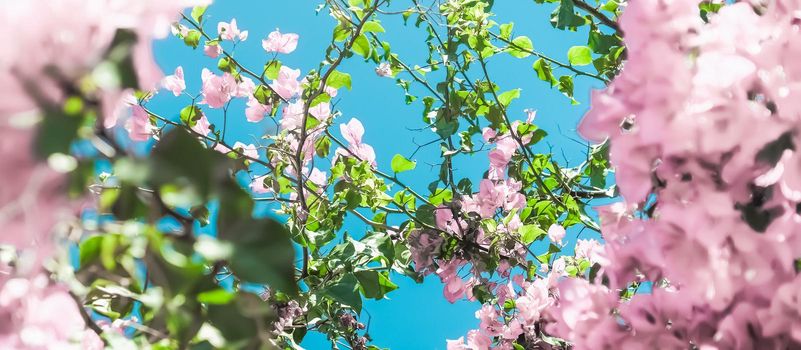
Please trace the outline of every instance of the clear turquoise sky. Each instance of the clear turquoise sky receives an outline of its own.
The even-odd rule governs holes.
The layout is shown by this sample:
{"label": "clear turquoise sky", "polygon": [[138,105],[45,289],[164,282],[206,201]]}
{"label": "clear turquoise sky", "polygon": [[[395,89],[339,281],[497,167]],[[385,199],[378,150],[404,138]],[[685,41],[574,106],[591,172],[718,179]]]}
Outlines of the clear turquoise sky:
{"label": "clear turquoise sky", "polygon": [[[458,338],[479,325],[473,314],[479,305],[465,301],[449,304],[442,296],[442,285],[436,277],[429,276],[422,285],[400,276],[395,276],[395,281],[400,288],[389,295],[390,300],[365,302],[362,322],[370,321],[369,330],[375,344],[397,350],[428,349],[445,349],[445,340]],[[281,60],[286,65],[306,71],[316,68],[330,39],[334,22],[325,11],[318,15],[313,11],[320,1],[294,0],[218,0],[207,11],[207,30],[216,31],[216,23],[236,18],[240,29],[249,30],[249,39],[236,48],[236,58],[246,66],[261,67],[268,57],[261,47],[261,39],[276,28],[301,35],[298,49],[290,55],[282,55]],[[366,130],[365,141],[375,147],[379,168],[389,170],[390,159],[396,152],[409,156],[417,148],[413,142],[424,143],[436,139],[435,134],[427,130],[413,131],[422,127],[420,104],[406,105],[403,101],[403,94],[392,79],[378,77],[374,72],[374,65],[355,56],[343,64],[340,69],[353,75],[353,90],[341,90],[335,101],[337,109],[344,114],[338,121],[345,122],[354,116],[362,121]],[[551,134],[541,146],[544,152],[551,146],[556,158],[563,164],[576,165],[584,158],[586,148],[575,133],[575,126],[587,107],[589,90],[599,84],[580,77],[576,81],[576,98],[581,104],[575,107],[560,93],[537,79],[531,67],[534,59],[514,59],[506,54],[492,59],[489,67],[490,73],[503,89],[523,88],[521,98],[510,106],[510,117],[525,119],[524,108],[538,109],[536,123]],[[549,17],[554,5],[538,5],[530,0],[496,0],[494,10],[498,23],[515,22],[515,35],[527,35],[533,40],[535,49],[554,58],[566,60],[565,53],[570,46],[586,44],[586,33],[561,32],[550,27]],[[216,69],[216,61],[203,55],[200,49],[193,51],[175,37],[155,43],[157,62],[168,75],[179,65],[184,67],[188,91],[199,92],[201,68]],[[382,22],[387,31],[384,36],[407,63],[425,65],[426,49],[424,45],[425,32],[411,25],[406,27],[399,16],[383,17]],[[240,98],[230,109],[226,142],[243,141],[250,144],[271,127],[272,123],[266,119],[258,124],[248,123],[244,116],[244,101]],[[438,146],[425,147],[414,156],[419,165],[415,171],[402,174],[402,179],[414,188],[425,189],[428,183],[437,177],[438,168],[425,165],[435,163],[439,157]],[[164,91],[154,98],[149,106],[162,115],[176,117],[180,109],[191,101],[185,97],[176,98]],[[486,154],[479,154],[456,163],[459,175],[479,179],[487,167]],[[310,333],[302,345],[309,349],[329,349],[330,345],[320,334]],[[346,223],[346,230],[360,236],[364,229],[360,222],[351,220]],[[411,1],[395,0],[392,7],[402,9]],[[221,115],[208,113],[210,120],[220,122]]]}

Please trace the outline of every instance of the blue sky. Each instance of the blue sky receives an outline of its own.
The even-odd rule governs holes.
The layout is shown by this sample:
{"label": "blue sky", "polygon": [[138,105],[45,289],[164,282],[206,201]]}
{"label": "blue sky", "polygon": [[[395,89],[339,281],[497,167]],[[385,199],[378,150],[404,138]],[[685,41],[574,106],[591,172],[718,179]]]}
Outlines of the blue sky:
{"label": "blue sky", "polygon": [[[413,349],[445,349],[445,339],[456,339],[478,325],[473,313],[479,305],[465,301],[450,304],[442,296],[442,286],[437,278],[429,276],[422,285],[400,276],[393,278],[400,288],[388,296],[390,300],[366,301],[362,321],[369,321],[369,332],[376,345],[398,350]],[[354,56],[338,69],[353,75],[353,90],[341,90],[335,101],[337,110],[343,112],[338,122],[346,122],[354,116],[362,121],[366,130],[364,141],[375,147],[379,168],[389,171],[390,159],[397,153],[410,156],[417,146],[412,142],[423,143],[436,139],[435,134],[428,130],[415,130],[423,127],[420,104],[405,105],[402,91],[392,79],[379,77],[374,73],[374,65]],[[330,39],[334,21],[324,11],[317,15],[314,10],[320,1],[254,0],[218,0],[207,11],[206,29],[214,32],[217,22],[236,18],[240,29],[249,30],[250,38],[236,48],[236,58],[247,67],[261,67],[268,57],[261,47],[261,39],[276,28],[301,35],[298,49],[290,55],[282,55],[281,60],[286,65],[306,71],[316,68]],[[522,88],[521,98],[512,104],[509,110],[511,118],[525,119],[525,108],[538,109],[536,123],[550,134],[540,148],[546,152],[550,146],[561,164],[577,165],[585,155],[586,146],[575,133],[575,126],[587,108],[590,89],[599,87],[599,83],[583,78],[576,78],[576,99],[581,103],[575,107],[559,92],[538,80],[532,68],[533,58],[516,59],[506,54],[491,59],[489,66],[490,73],[503,89]],[[528,0],[498,0],[495,5],[496,21],[500,23],[515,22],[514,35],[527,35],[532,39],[536,50],[554,58],[566,61],[565,54],[570,46],[586,44],[586,33],[561,32],[552,28],[548,20],[554,5],[540,5]],[[199,90],[201,68],[215,69],[216,61],[203,55],[200,49],[193,51],[175,37],[155,43],[157,62],[168,75],[179,65],[184,67],[188,90],[193,93]],[[425,65],[425,32],[411,25],[405,27],[400,16],[384,16],[381,21],[387,31],[383,36],[406,63]],[[271,128],[272,122],[248,123],[244,116],[244,101],[236,101],[229,112],[228,130],[226,140],[231,143],[238,140],[251,143]],[[438,168],[426,165],[436,163],[439,156],[438,146],[433,145],[420,150],[414,157],[418,162],[417,169],[400,177],[412,187],[424,190],[429,182],[437,177]],[[187,97],[176,98],[165,92],[155,97],[149,106],[162,115],[175,117],[180,109],[191,102]],[[476,184],[488,165],[485,153],[463,158],[456,165],[458,175],[471,177]],[[310,333],[302,345],[309,349],[328,349],[331,345],[320,336]],[[344,229],[359,236],[364,229],[360,222],[349,220]],[[395,0],[393,7],[400,9],[412,2]],[[212,123],[221,116],[209,114]]]}

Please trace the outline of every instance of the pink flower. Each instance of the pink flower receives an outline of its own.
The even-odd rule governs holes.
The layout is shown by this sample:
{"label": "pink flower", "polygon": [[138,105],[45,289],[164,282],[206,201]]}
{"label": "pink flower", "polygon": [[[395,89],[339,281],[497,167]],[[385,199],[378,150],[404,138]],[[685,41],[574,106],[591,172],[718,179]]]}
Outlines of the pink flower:
{"label": "pink flower", "polygon": [[192,130],[202,135],[207,136],[211,131],[210,124],[206,116],[204,115],[203,115],[197,120],[195,125],[191,127]]}
{"label": "pink flower", "polygon": [[200,103],[205,103],[209,105],[210,108],[221,108],[237,94],[238,90],[238,85],[233,76],[226,72],[221,76],[217,76],[207,69],[204,68],[202,72],[202,93],[204,100]]}
{"label": "pink flower", "polygon": [[258,159],[259,157],[258,150],[256,146],[252,144],[245,144],[241,142],[236,142],[233,146],[233,148],[237,150],[243,154],[245,156],[254,159]]}
{"label": "pink flower", "polygon": [[[370,145],[362,143],[362,139],[364,132],[363,124],[357,119],[353,118],[346,124],[340,124],[340,130],[344,138],[348,141],[349,145],[348,150],[360,159],[369,163],[374,167],[376,166],[376,157],[374,149]],[[337,154],[348,155],[344,150],[337,150]]]}
{"label": "pink flower", "polygon": [[602,259],[603,254],[604,250],[603,246],[597,240],[591,239],[586,240],[580,239],[576,242],[575,251],[575,255],[577,259],[585,259],[591,262],[597,262]]}
{"label": "pink flower", "polygon": [[308,175],[308,179],[313,183],[320,188],[323,188],[327,183],[327,173],[316,168],[312,168],[312,172]]}
{"label": "pink flower", "polygon": [[240,41],[245,41],[248,36],[248,31],[241,31],[237,26],[236,19],[232,19],[230,23],[222,22],[218,22],[218,34],[222,40],[229,40],[233,41],[238,39]]}
{"label": "pink flower", "polygon": [[292,69],[286,66],[281,66],[278,76],[270,86],[271,88],[283,98],[287,100],[300,93],[301,89],[298,79],[300,76],[300,69]]}
{"label": "pink flower", "polygon": [[441,263],[439,268],[436,272],[445,286],[443,294],[450,303],[453,303],[464,296],[466,285],[458,275],[457,273],[460,266],[464,265],[464,261],[457,259],[453,259],[449,261]]}
{"label": "pink flower", "polygon": [[162,85],[165,89],[169,90],[176,96],[180,96],[182,92],[186,89],[186,85],[184,79],[184,74],[182,66],[178,66],[175,70],[174,75],[166,76],[162,81]]}
{"label": "pink flower", "polygon": [[217,143],[214,147],[213,149],[219,152],[225,154],[229,154],[227,153],[232,152],[232,150],[223,144],[221,143]]}
{"label": "pink flower", "polygon": [[285,106],[282,111],[281,122],[281,130],[295,130],[300,128],[302,122],[304,105],[302,101],[295,101],[297,102],[290,103]]}
{"label": "pink flower", "polygon": [[543,312],[547,307],[551,305],[553,301],[549,294],[549,290],[548,281],[544,279],[537,279],[526,287],[522,295],[516,299],[515,304],[519,312],[518,317],[524,326],[532,326],[540,319]]}
{"label": "pink flower", "polygon": [[787,283],[778,288],[774,295],[769,308],[761,310],[758,315],[763,328],[763,333],[767,336],[774,336],[780,334],[788,334],[798,342],[801,342],[801,277],[797,277],[792,281]]}
{"label": "pink flower", "polygon": [[246,117],[249,122],[260,122],[267,115],[271,113],[272,109],[272,105],[264,105],[260,103],[254,98],[250,98],[247,103],[247,107],[245,111]]}
{"label": "pink flower", "polygon": [[467,345],[469,349],[474,350],[489,350],[491,345],[492,341],[487,335],[477,330],[470,330],[467,335]]}
{"label": "pink flower", "polygon": [[566,234],[565,228],[558,224],[552,224],[549,228],[547,233],[549,240],[553,243],[557,245],[562,245],[562,241]]}
{"label": "pink flower", "polygon": [[464,342],[464,337],[461,337],[455,340],[446,340],[447,345],[446,349],[449,350],[469,350],[466,346]]}
{"label": "pink flower", "polygon": [[252,192],[258,194],[263,194],[267,193],[272,192],[272,188],[266,187],[265,188],[264,181],[269,177],[266,175],[258,177],[257,177],[253,179],[249,186]]}
{"label": "pink flower", "polygon": [[147,141],[152,135],[152,125],[150,124],[149,115],[144,108],[138,105],[135,105],[131,107],[132,112],[131,117],[126,125],[130,139],[134,141]]}
{"label": "pink flower", "polygon": [[103,344],[95,332],[86,332],[86,325],[75,302],[63,286],[49,285],[48,278],[43,275],[38,275],[29,279],[19,277],[8,279],[2,278],[0,285],[0,318],[3,322],[0,332],[0,343],[6,349],[69,349],[81,344],[89,349],[103,349]]}
{"label": "pink flower", "polygon": [[348,123],[340,125],[340,131],[343,137],[348,143],[353,144],[359,144],[362,142],[362,138],[364,134],[364,128],[361,122],[357,118],[352,118]]}
{"label": "pink flower", "polygon": [[294,51],[297,46],[299,37],[298,34],[290,33],[284,34],[280,33],[278,29],[268,34],[268,38],[262,41],[262,46],[266,52],[274,52],[288,54]]}
{"label": "pink flower", "polygon": [[387,62],[382,62],[382,63],[378,65],[375,69],[376,74],[380,77],[390,77],[394,74],[389,63]]}
{"label": "pink flower", "polygon": [[241,77],[241,82],[237,83],[237,88],[235,93],[235,97],[252,97],[256,87],[255,83],[249,78],[245,77]]}
{"label": "pink flower", "polygon": [[314,106],[309,109],[309,113],[313,116],[318,120],[322,122],[327,122],[331,115],[330,104],[326,102],[321,102]]}
{"label": "pink flower", "polygon": [[204,54],[209,57],[212,58],[216,58],[220,56],[223,52],[221,45],[217,44],[213,44],[211,45],[205,45],[204,48]]}
{"label": "pink flower", "polygon": [[479,327],[482,332],[490,336],[496,336],[500,335],[503,331],[503,323],[498,320],[500,316],[498,312],[494,306],[484,304],[480,310],[476,311],[475,315],[480,321]]}

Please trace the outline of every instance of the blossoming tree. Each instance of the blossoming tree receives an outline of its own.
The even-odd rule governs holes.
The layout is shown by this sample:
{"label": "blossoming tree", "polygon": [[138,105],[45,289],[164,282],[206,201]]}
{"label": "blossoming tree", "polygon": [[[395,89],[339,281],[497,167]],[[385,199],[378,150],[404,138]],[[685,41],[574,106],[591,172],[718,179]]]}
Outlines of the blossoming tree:
{"label": "blossoming tree", "polygon": [[[236,19],[211,23],[206,1],[56,1],[0,2],[1,27],[19,34],[9,37],[0,64],[5,99],[0,104],[0,163],[5,183],[0,192],[0,345],[12,348],[297,348],[308,332],[322,332],[335,348],[378,349],[361,318],[363,299],[382,299],[398,287],[392,279],[437,275],[443,284],[443,297],[452,302],[464,298],[480,303],[479,328],[447,343],[448,349],[781,349],[801,346],[799,209],[797,139],[798,50],[801,3],[789,0],[729,4],[683,0],[609,1],[591,4],[580,0],[548,1],[555,30],[580,30],[588,39],[568,49],[565,62],[535,50],[531,38],[515,33],[513,23],[497,23],[491,0],[409,1],[370,0],[326,1],[316,9],[334,19],[331,40],[317,69],[303,72],[281,62],[304,43],[299,35],[278,30],[260,34],[238,26]],[[407,104],[421,104],[424,129],[434,132],[440,161],[427,189],[409,187],[399,174],[415,169],[416,161],[398,153],[389,164],[380,164],[359,119],[342,117],[335,103],[339,91],[358,83],[341,66],[349,58],[373,62],[377,76],[395,79]],[[535,146],[549,136],[535,124],[535,111],[517,114],[509,107],[522,91],[496,84],[489,62],[504,55],[532,62],[531,75],[573,100],[573,79],[589,79],[609,86],[594,93],[590,111],[578,128],[592,143],[584,163],[570,168]],[[153,61],[150,40],[170,35],[218,63],[194,73],[179,66],[165,78]],[[414,64],[392,50],[380,20],[400,15],[410,28],[427,32],[428,60]],[[258,140],[237,140],[226,134],[229,117],[256,123],[269,118],[276,126]],[[487,153],[486,173],[459,179],[453,162]],[[261,44],[266,60],[256,68],[243,65],[233,47]],[[182,109],[160,113],[149,101],[155,93],[169,94],[186,105]],[[574,247],[565,247],[566,229],[599,231],[605,241],[579,240]],[[347,217],[363,222],[363,231],[351,236],[342,229]],[[268,203],[276,219],[254,215],[254,203]],[[246,102],[244,115],[229,113],[229,104],[238,99]],[[199,90],[186,86],[187,75],[201,76]]]}

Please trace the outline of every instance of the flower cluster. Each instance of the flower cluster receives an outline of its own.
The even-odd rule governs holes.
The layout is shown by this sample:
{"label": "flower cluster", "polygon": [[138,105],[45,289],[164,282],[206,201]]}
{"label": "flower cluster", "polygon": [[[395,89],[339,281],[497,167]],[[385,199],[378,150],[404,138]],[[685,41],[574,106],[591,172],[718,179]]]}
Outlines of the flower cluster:
{"label": "flower cluster", "polygon": [[[134,33],[138,39],[128,50],[133,62],[138,85],[147,89],[155,88],[161,78],[161,72],[152,57],[151,39],[165,37],[169,32],[169,23],[187,6],[205,4],[209,1],[190,0],[174,1],[138,1],[134,3],[107,1],[56,0],[48,1],[0,2],[0,27],[4,33],[17,33],[7,38],[3,52],[0,56],[0,80],[4,96],[0,104],[0,171],[3,175],[4,184],[0,190],[0,224],[3,228],[0,238],[0,246],[10,246],[15,258],[13,265],[4,260],[0,263],[0,344],[12,348],[102,348],[103,344],[94,332],[87,330],[75,302],[63,286],[50,283],[42,265],[54,255],[56,233],[63,233],[59,223],[75,215],[76,209],[64,196],[65,173],[74,168],[75,159],[65,154],[52,154],[45,165],[34,157],[34,128],[39,121],[37,111],[61,107],[64,100],[78,93],[90,94],[106,117],[101,123],[110,128],[117,124],[114,111],[126,93],[118,79],[109,69],[106,54],[121,32]],[[134,109],[129,128],[134,139],[149,135],[142,111]],[[181,88],[174,79],[166,85],[174,92]]]}
{"label": "flower cluster", "polygon": [[[580,133],[592,141],[610,140],[610,158],[616,170],[616,179],[624,202],[598,208],[606,243],[602,251],[584,253],[599,255],[603,278],[587,282],[571,280],[560,285],[558,303],[547,311],[553,321],[547,330],[574,343],[576,349],[619,348],[689,348],[713,349],[792,348],[801,346],[801,304],[798,297],[801,280],[795,268],[801,253],[799,159],[801,115],[797,98],[801,95],[801,66],[794,57],[801,51],[799,1],[744,2],[723,6],[717,14],[708,13],[708,24],[698,15],[698,1],[643,0],[629,3],[620,21],[629,55],[622,72],[606,90],[594,92],[591,109],[579,127]],[[634,294],[630,301],[619,301],[614,292],[645,280],[654,283],[652,292]]]}

